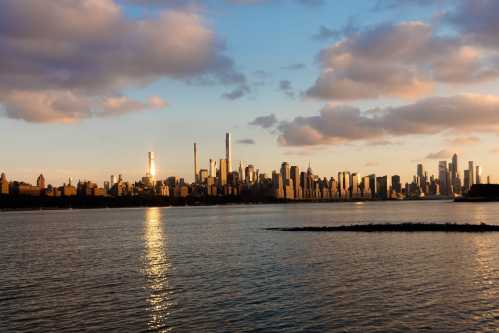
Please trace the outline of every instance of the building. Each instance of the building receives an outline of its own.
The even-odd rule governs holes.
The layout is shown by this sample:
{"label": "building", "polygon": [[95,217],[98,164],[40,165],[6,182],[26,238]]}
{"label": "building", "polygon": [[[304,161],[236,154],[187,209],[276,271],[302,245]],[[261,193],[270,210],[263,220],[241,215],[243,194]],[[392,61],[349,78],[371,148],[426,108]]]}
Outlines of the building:
{"label": "building", "polygon": [[209,177],[211,177],[215,178],[216,176],[216,161],[212,159],[209,159]]}
{"label": "building", "polygon": [[294,194],[294,198],[297,200],[301,200],[302,198],[302,192],[301,183],[300,170],[298,166],[291,166],[290,171],[290,177],[293,183]]}
{"label": "building", "polygon": [[232,168],[232,154],[231,139],[231,135],[228,131],[226,134],[226,157],[227,169],[227,173],[231,173],[233,171]]}
{"label": "building", "polygon": [[199,172],[199,177],[198,175],[199,180],[198,180],[200,184],[205,184],[207,179],[209,176],[208,170],[204,169],[201,169]]}
{"label": "building", "polygon": [[374,198],[376,197],[377,193],[377,186],[376,175],[374,174],[372,174],[368,176],[369,178],[369,187],[371,191],[371,197]]}
{"label": "building", "polygon": [[148,167],[147,171],[146,176],[152,178],[153,180],[156,176],[156,169],[155,160],[155,156],[154,152],[149,152],[148,155]]}
{"label": "building", "polygon": [[378,198],[383,199],[390,199],[391,197],[392,188],[390,183],[390,179],[387,175],[382,177],[376,177],[376,182],[377,194]]}
{"label": "building", "polygon": [[362,178],[362,180],[360,188],[362,198],[367,199],[373,198],[372,197],[372,192],[370,188],[370,177],[368,176],[366,176]]}
{"label": "building", "polygon": [[360,187],[361,179],[359,174],[357,173],[352,173],[351,176],[350,185],[351,183],[350,194],[352,199],[359,199],[361,196],[361,191]]}
{"label": "building", "polygon": [[440,194],[446,196],[450,195],[449,191],[448,174],[447,161],[440,161],[438,165],[438,169]]}
{"label": "building", "polygon": [[468,162],[469,167],[469,171],[470,183],[470,188],[474,183],[475,185],[476,180],[475,175],[475,169],[473,160]]}
{"label": "building", "polygon": [[45,179],[43,175],[44,174],[40,174],[38,177],[36,182],[38,187],[40,187],[40,190],[43,192],[44,191],[46,187],[45,183]]}
{"label": "building", "polygon": [[197,144],[195,142],[193,146],[194,152],[193,150],[194,156],[194,183],[200,183],[199,175],[198,162]]}
{"label": "building", "polygon": [[223,187],[223,186],[227,185],[227,179],[228,173],[227,164],[227,160],[225,159],[220,159],[219,164],[219,175],[218,173],[219,186]]}
{"label": "building", "polygon": [[402,192],[402,187],[401,178],[399,175],[395,175],[391,177],[391,179],[392,189],[395,194],[401,194]]}
{"label": "building", "polygon": [[2,173],[0,177],[0,195],[8,195],[9,193],[9,183],[5,174],[6,173]]}
{"label": "building", "polygon": [[274,170],[272,174],[272,178],[274,197],[277,199],[283,199],[284,197],[284,195],[282,177],[279,172],[275,171]]}
{"label": "building", "polygon": [[476,166],[475,181],[476,184],[482,184],[482,170],[481,166]]}

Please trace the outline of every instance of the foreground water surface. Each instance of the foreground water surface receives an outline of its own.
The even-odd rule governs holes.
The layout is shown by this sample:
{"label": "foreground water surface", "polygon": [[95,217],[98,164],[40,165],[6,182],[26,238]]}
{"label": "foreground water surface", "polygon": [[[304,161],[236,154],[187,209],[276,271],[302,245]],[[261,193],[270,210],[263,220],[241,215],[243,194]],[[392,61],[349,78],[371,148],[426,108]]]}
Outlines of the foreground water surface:
{"label": "foreground water surface", "polygon": [[499,330],[499,234],[424,233],[300,233],[265,231],[266,227],[319,226],[370,223],[435,222],[499,224],[499,203],[459,204],[448,202],[375,202],[360,204],[350,203],[168,208],[151,208],[18,212],[0,212],[0,332],[19,331],[175,331],[187,332],[226,331],[339,331],[356,332],[419,331],[458,332]]}

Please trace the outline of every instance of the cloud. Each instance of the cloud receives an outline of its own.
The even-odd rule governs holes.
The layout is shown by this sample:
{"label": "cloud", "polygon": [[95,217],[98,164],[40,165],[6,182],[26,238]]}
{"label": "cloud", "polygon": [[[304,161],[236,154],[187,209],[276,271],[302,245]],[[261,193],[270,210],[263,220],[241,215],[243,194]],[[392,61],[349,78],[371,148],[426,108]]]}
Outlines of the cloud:
{"label": "cloud", "polygon": [[277,124],[279,122],[274,114],[269,114],[271,115],[257,117],[252,121],[249,124],[249,125],[261,127],[265,129],[267,129],[271,128]]}
{"label": "cloud", "polygon": [[[129,3],[137,5],[146,6],[155,6],[178,7],[187,7],[198,6],[206,3],[205,1],[199,0],[122,0],[122,2]],[[276,0],[227,0],[223,1],[227,4],[236,5],[254,5],[270,3],[282,3],[288,1]],[[295,0],[295,2],[304,6],[313,8],[314,7],[318,7],[324,4],[324,0]]]}
{"label": "cloud", "polygon": [[450,84],[467,84],[496,79],[499,75],[499,70],[493,55],[484,52],[479,48],[456,36],[438,36],[431,26],[422,22],[414,21],[398,23],[384,23],[353,34],[346,38],[321,51],[318,57],[322,70],[314,85],[307,90],[307,96],[321,99],[352,100],[377,98],[384,96],[398,97],[412,99],[430,94],[437,83]]}
{"label": "cloud", "polygon": [[244,85],[243,85],[223,94],[222,93],[222,97],[228,100],[236,100],[241,98],[245,96],[250,90],[248,86]]}
{"label": "cloud", "polygon": [[479,138],[476,136],[466,136],[462,137],[457,137],[448,141],[450,144],[458,146],[465,145],[469,145],[476,144],[480,143],[480,138]]}
{"label": "cloud", "polygon": [[450,0],[377,0],[373,9],[374,10],[382,10],[393,9],[410,6],[424,6],[437,5],[442,4]]}
{"label": "cloud", "polygon": [[161,98],[156,96],[150,97],[147,102],[133,100],[125,96],[120,96],[108,97],[103,100],[99,100],[76,95],[70,91],[56,90],[51,90],[47,91],[12,91],[5,95],[3,99],[6,116],[13,119],[21,119],[28,122],[39,123],[73,123],[77,121],[94,117],[99,117],[118,116],[133,112],[138,112],[161,109],[166,107],[166,102]]}
{"label": "cloud", "polygon": [[499,2],[495,0],[459,0],[455,10],[447,13],[444,17],[446,21],[455,27],[463,34],[465,38],[481,45],[486,48],[495,48],[499,47]]}
{"label": "cloud", "polygon": [[426,159],[447,159],[451,157],[452,155],[453,154],[449,151],[447,150],[440,150],[440,151],[433,153],[428,154],[426,157]]}
{"label": "cloud", "polygon": [[353,17],[350,17],[346,25],[340,29],[332,29],[322,25],[319,27],[319,31],[312,37],[315,39],[321,41],[332,39],[337,39],[352,35],[352,34],[357,33],[360,29],[356,23]]}
{"label": "cloud", "polygon": [[153,96],[149,98],[147,102],[144,102],[130,99],[126,96],[119,96],[115,97],[109,97],[104,100],[102,104],[102,108],[103,112],[96,113],[97,116],[105,117],[122,115],[127,113],[161,109],[165,108],[167,104],[163,99],[157,96]]}
{"label": "cloud", "polygon": [[468,134],[488,132],[495,133],[499,132],[499,97],[482,95],[460,95],[448,97],[436,97],[424,99],[415,103],[396,107],[369,109],[364,112],[357,108],[349,106],[325,106],[318,115],[305,117],[297,117],[290,121],[281,121],[277,127],[279,144],[287,146],[295,146],[343,144],[350,142],[359,141],[369,143],[412,135],[430,135],[443,134],[447,132]]}
{"label": "cloud", "polygon": [[237,141],[237,143],[242,144],[248,145],[252,145],[256,144],[255,140],[251,139],[241,139]]}
{"label": "cloud", "polygon": [[281,69],[290,70],[294,71],[295,70],[301,70],[306,68],[306,65],[302,63],[294,63],[289,65],[281,67]]}
{"label": "cloud", "polygon": [[295,94],[292,86],[291,81],[287,80],[281,80],[279,83],[279,90],[288,96],[288,97],[293,98],[295,97]]}
{"label": "cloud", "polygon": [[[88,107],[89,100],[100,99],[119,95],[121,91],[134,87],[142,87],[162,78],[181,80],[200,78],[210,79],[218,84],[241,87],[246,85],[246,77],[236,70],[232,59],[224,55],[224,47],[212,30],[207,27],[200,15],[193,11],[171,9],[146,18],[132,18],[124,14],[118,3],[112,0],[88,0],[82,1],[54,0],[45,2],[33,0],[3,0],[0,16],[0,101],[7,113],[28,121],[70,122],[78,120]],[[33,102],[44,106],[37,115],[36,106],[27,101],[19,101],[19,95],[34,96]],[[75,109],[60,106],[59,102],[75,104]]]}

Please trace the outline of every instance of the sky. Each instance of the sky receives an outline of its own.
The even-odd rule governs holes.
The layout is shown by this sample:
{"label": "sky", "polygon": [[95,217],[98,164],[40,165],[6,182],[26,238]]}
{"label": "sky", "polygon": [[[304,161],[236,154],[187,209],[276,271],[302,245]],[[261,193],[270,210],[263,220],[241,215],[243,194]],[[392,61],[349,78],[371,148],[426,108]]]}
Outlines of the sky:
{"label": "sky", "polygon": [[450,160],[452,153],[459,154],[461,173],[470,159],[482,166],[484,175],[499,180],[499,143],[499,0],[206,0],[3,0],[0,5],[0,169],[8,178],[34,182],[38,174],[43,173],[49,183],[60,184],[69,178],[102,182],[112,174],[122,174],[126,180],[135,180],[145,174],[148,151],[155,151],[159,178],[175,175],[193,180],[192,144],[197,141],[201,168],[208,168],[208,158],[219,159],[225,156],[225,132],[232,132],[234,167],[241,160],[269,174],[285,161],[305,169],[310,161],[315,174],[330,177],[343,170],[365,174],[400,175],[403,181],[411,181],[418,163],[423,163],[430,174],[438,174],[438,160]]}

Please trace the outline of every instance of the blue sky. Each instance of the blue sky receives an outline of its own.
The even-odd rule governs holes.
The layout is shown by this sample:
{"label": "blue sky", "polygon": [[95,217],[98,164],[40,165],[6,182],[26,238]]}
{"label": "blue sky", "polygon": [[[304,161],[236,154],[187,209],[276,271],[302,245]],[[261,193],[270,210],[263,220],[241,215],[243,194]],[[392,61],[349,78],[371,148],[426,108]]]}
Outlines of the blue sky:
{"label": "blue sky", "polygon": [[[79,7],[58,9],[70,22],[55,22],[54,28],[74,29],[74,35],[60,36],[48,29],[38,35],[24,30],[20,33],[13,20],[0,25],[0,36],[23,36],[15,51],[25,69],[18,71],[2,66],[2,57],[8,64],[13,53],[0,48],[0,74],[5,71],[5,88],[0,84],[0,104],[4,114],[0,121],[2,159],[0,167],[9,177],[33,182],[37,174],[43,172],[49,182],[57,184],[71,177],[78,179],[107,180],[109,175],[120,173],[132,181],[145,173],[147,151],[156,151],[160,177],[175,175],[192,179],[192,142],[199,142],[202,167],[208,167],[208,158],[224,157],[224,132],[229,131],[233,133],[235,162],[252,163],[266,173],[278,168],[282,160],[305,167],[311,161],[314,171],[324,176],[333,176],[342,169],[360,173],[399,174],[407,181],[414,174],[416,163],[423,162],[431,173],[437,173],[438,159],[449,159],[449,153],[456,151],[461,157],[463,169],[467,160],[473,159],[484,168],[484,174],[498,175],[496,133],[494,108],[499,105],[493,96],[497,90],[497,63],[483,57],[495,58],[498,48],[481,42],[481,32],[485,36],[488,30],[472,31],[468,22],[449,23],[439,17],[456,16],[467,1],[441,1],[429,6],[418,0],[397,2],[393,8],[374,10],[376,1],[326,1],[313,7],[293,0],[271,0],[236,5],[230,1],[178,1],[173,7],[169,1],[142,2],[102,0],[86,0],[88,10],[105,12],[93,31],[83,30],[72,17],[83,10]],[[466,61],[480,57],[479,62],[462,64],[462,58],[456,60],[455,70],[440,71],[438,55],[428,54],[435,62],[425,63],[423,59],[403,61],[392,69],[388,63],[379,63],[389,69],[404,70],[403,66],[433,89],[412,94],[420,88],[397,73],[394,77],[401,82],[400,90],[392,86],[381,89],[376,96],[356,96],[354,90],[343,99],[335,85],[341,83],[336,76],[321,97],[309,92],[323,74],[338,69],[327,62],[338,54],[327,50],[339,43],[357,41],[359,45],[341,51],[374,68],[379,61],[354,52],[363,45],[363,35],[379,38],[392,33],[397,38],[400,26],[409,38],[420,38],[428,28],[436,39],[429,42],[431,47],[440,48],[451,57],[464,54]],[[422,128],[405,130],[385,117],[373,122],[368,114],[377,108],[386,113],[395,108],[394,118],[410,121],[409,112],[417,113],[421,105],[432,111],[427,117],[438,119],[440,102],[417,103],[439,96],[460,113],[448,117],[467,117],[465,105],[477,106],[477,118],[483,106],[484,123],[462,126],[451,122],[429,132]],[[21,46],[48,37],[58,41],[73,38],[67,44],[81,48],[91,45],[96,48],[93,54],[73,61],[90,67],[74,65],[63,54],[37,49],[27,51]],[[117,45],[126,44],[123,52],[113,53],[101,45],[108,42],[105,38],[97,43],[87,40],[105,34],[98,28],[101,23],[106,27],[132,30]],[[8,1],[3,13],[37,25],[31,14],[35,1]],[[161,48],[163,38],[190,45],[189,54],[199,52],[201,60],[184,63],[170,48]],[[180,17],[166,18],[165,30],[145,33],[135,26],[137,21],[148,22],[171,12],[180,13]],[[356,31],[335,38],[319,39],[314,37],[322,26],[340,31],[350,22]],[[113,63],[107,62],[92,64],[103,58],[125,63],[109,72],[111,84],[106,78],[79,80],[88,71],[97,76]],[[255,118],[274,114],[280,122],[267,129],[249,125]],[[348,80],[356,79],[372,82],[375,73],[355,73],[357,67],[344,68]],[[139,56],[154,52],[165,58],[165,63],[135,65],[143,59]],[[43,63],[43,70],[33,70],[34,80],[23,81],[26,68]],[[491,1],[479,0],[480,14],[490,12],[496,6]],[[44,69],[70,76],[69,83],[52,78]],[[331,118],[333,123],[344,116],[349,121],[344,130],[336,124],[323,125]],[[228,99],[221,96],[236,89],[244,90],[240,98]],[[288,81],[291,87],[287,94],[279,88],[282,81]],[[235,73],[245,77],[224,81],[220,78]],[[153,95],[163,102],[154,106],[147,101]],[[476,97],[455,101],[452,97],[469,94]],[[202,59],[204,52],[214,54],[215,61]],[[240,139],[253,139],[255,144],[237,144]],[[407,22],[422,22],[422,32]],[[337,109],[346,105],[360,110],[360,116],[353,110]],[[303,68],[292,70],[285,67],[301,63]],[[189,28],[199,32],[191,42]],[[187,37],[175,39],[176,28]],[[136,35],[145,36],[142,40],[129,42]],[[469,67],[470,73],[460,73],[460,67]],[[118,97],[127,99],[113,104],[110,100]],[[129,51],[133,53],[132,60],[123,60]],[[322,109],[327,109],[322,118],[316,119]],[[231,65],[218,66],[228,58]],[[452,35],[452,42],[440,39]],[[425,159],[432,152],[437,159]],[[47,104],[56,105],[58,109],[50,109]],[[159,70],[156,76],[150,70]]]}

